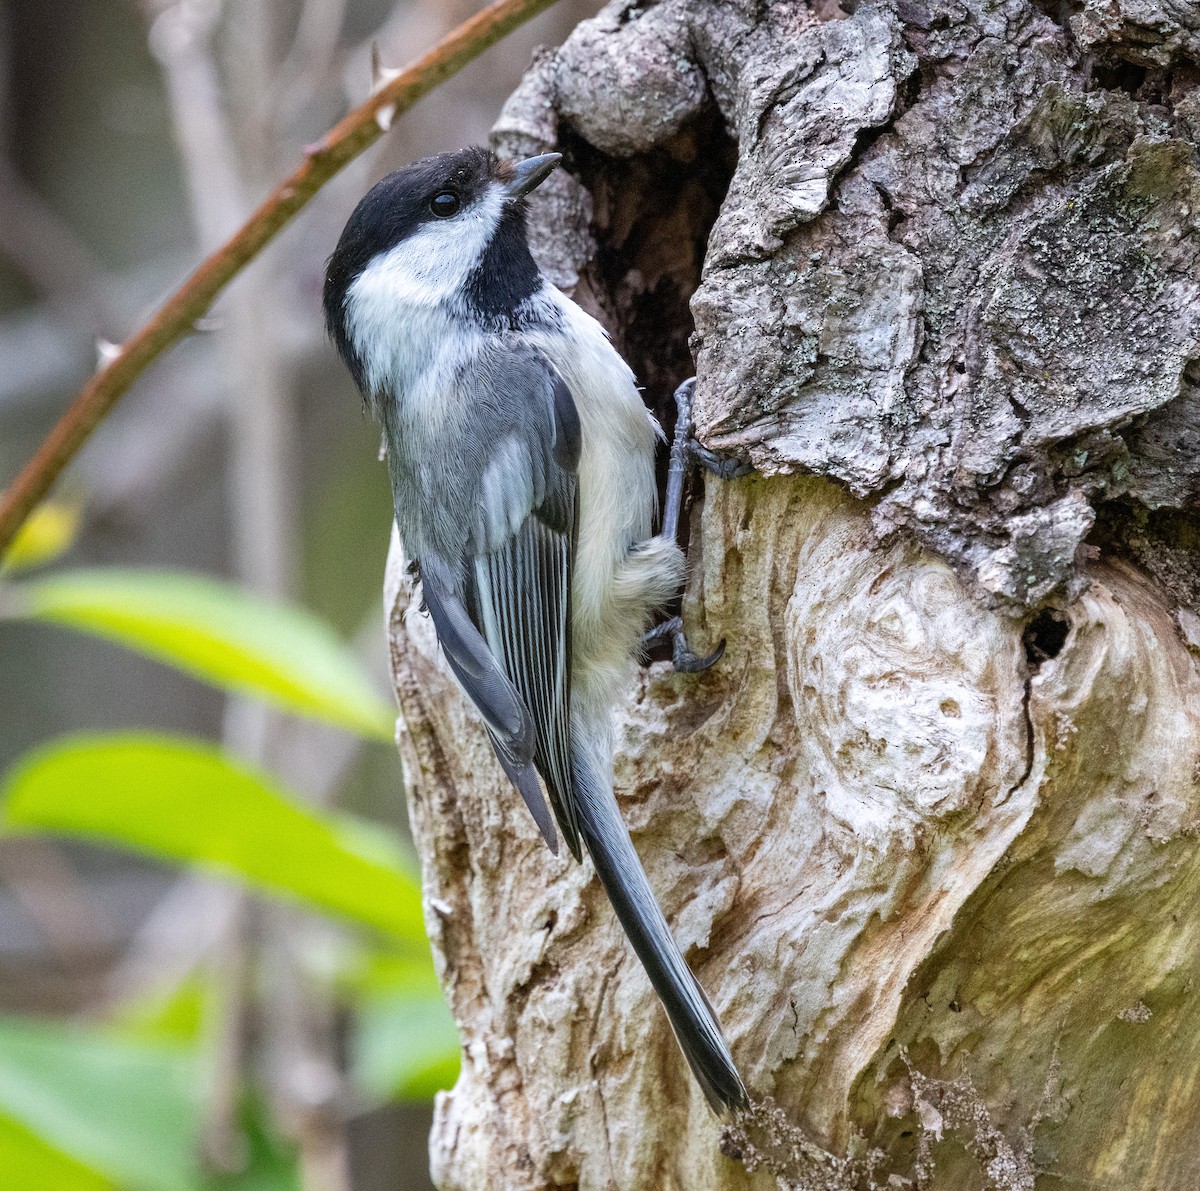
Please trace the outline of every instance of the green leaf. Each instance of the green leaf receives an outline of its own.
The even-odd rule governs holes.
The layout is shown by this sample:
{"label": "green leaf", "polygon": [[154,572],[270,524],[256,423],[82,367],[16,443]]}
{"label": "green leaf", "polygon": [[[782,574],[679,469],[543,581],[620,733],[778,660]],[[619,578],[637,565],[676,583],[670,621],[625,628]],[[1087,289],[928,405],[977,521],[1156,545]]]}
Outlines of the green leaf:
{"label": "green leaf", "polygon": [[360,1007],[351,1044],[351,1070],[358,1084],[369,1097],[378,1100],[397,1098],[426,1100],[438,1091],[452,1086],[458,1077],[460,1061],[460,1043],[454,1021],[440,993],[418,995],[402,992],[370,999]]}
{"label": "green leaf", "polygon": [[111,1181],[47,1144],[32,1132],[11,1119],[0,1114],[0,1173],[3,1177],[3,1185],[22,1191],[113,1191]]}
{"label": "green leaf", "polygon": [[16,537],[0,557],[0,572],[14,572],[33,568],[45,564],[65,552],[72,544],[78,532],[81,510],[79,504],[62,501],[48,501],[36,507],[18,531]]}
{"label": "green leaf", "polygon": [[378,847],[364,853],[362,828],[346,829],[333,817],[299,806],[284,795],[268,775],[226,757],[212,747],[188,739],[143,734],[68,737],[26,755],[7,776],[1,822],[10,829],[47,831],[120,844],[175,862],[194,863],[276,893],[282,893],[381,930],[413,947],[426,947],[419,886],[401,865],[380,859]]}
{"label": "green leaf", "polygon": [[458,1077],[461,1047],[455,1023],[439,988],[431,954],[419,955],[377,949],[364,950],[340,978],[340,988],[354,1006],[350,1044],[351,1073],[366,1096],[377,1102],[391,1099],[428,1100],[438,1091],[452,1086]]}
{"label": "green leaf", "polygon": [[[54,1150],[75,1160],[77,1178],[86,1179],[77,1167],[89,1168],[113,1182],[141,1191],[194,1191],[197,1179],[194,1151],[199,1112],[188,1087],[194,1070],[185,1053],[176,1049],[119,1042],[93,1032],[0,1018],[0,1114],[18,1125],[17,1138],[23,1130],[43,1141],[42,1154],[26,1160],[45,1162]],[[6,1169],[4,1186],[24,1186],[8,1179]],[[90,1187],[105,1186],[99,1178]]]}
{"label": "green leaf", "polygon": [[351,999],[365,999],[402,993],[422,997],[441,997],[441,992],[430,951],[426,948],[422,954],[409,949],[403,952],[371,950],[349,958],[337,976],[337,987]]}
{"label": "green leaf", "polygon": [[394,730],[395,712],[377,693],[357,660],[325,623],[299,608],[278,605],[211,578],[179,572],[79,570],[20,585],[13,591],[17,613],[113,640],[223,688],[253,694],[281,708],[330,722],[369,737],[390,741]]}
{"label": "green leaf", "polygon": [[137,1040],[193,1046],[202,1043],[206,1012],[211,994],[210,983],[194,973],[177,984],[173,982],[166,988],[153,987],[122,1003],[113,1006],[107,1018],[110,1028],[116,1036]]}
{"label": "green leaf", "polygon": [[301,1191],[301,1181],[298,1172],[294,1145],[283,1141],[272,1129],[267,1110],[258,1097],[245,1096],[237,1109],[238,1124],[247,1143],[247,1161],[244,1169],[228,1174],[210,1174],[204,1184],[204,1191]]}

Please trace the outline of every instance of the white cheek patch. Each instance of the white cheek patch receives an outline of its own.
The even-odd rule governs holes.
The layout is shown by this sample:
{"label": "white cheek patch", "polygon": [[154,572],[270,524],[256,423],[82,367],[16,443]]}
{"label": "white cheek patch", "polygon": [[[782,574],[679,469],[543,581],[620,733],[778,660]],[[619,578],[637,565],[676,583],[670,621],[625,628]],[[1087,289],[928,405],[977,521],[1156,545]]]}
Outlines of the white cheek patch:
{"label": "white cheek patch", "polygon": [[504,197],[499,187],[493,184],[472,204],[450,219],[426,222],[403,241],[371,262],[350,287],[347,297],[348,322],[353,323],[358,308],[377,304],[434,305],[447,301],[459,291],[491,241],[503,211]]}
{"label": "white cheek patch", "polygon": [[479,199],[451,219],[428,221],[395,247],[373,260],[347,290],[345,305],[347,334],[362,361],[368,389],[377,391],[392,386],[402,390],[439,360],[450,346],[445,340],[454,337],[455,325],[451,309],[470,274],[481,259],[502,216],[505,199],[499,185],[492,184]]}

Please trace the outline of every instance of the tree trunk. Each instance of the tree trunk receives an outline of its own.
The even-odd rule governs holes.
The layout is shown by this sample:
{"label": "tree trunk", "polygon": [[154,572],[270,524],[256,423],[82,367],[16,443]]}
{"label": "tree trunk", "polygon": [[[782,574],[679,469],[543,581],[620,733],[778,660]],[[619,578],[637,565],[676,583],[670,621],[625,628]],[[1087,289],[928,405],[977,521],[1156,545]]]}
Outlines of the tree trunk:
{"label": "tree trunk", "polygon": [[650,664],[618,713],[617,788],[640,854],[678,938],[721,1016],[760,1112],[724,1135],[690,1078],[651,989],[589,868],[549,854],[446,672],[394,551],[388,588],[402,746],[434,948],[465,1045],[461,1081],[439,1103],[432,1141],[434,1179],[443,1190],[804,1188],[1194,1188],[1200,1163],[1200,910],[1200,662],[1200,526],[1200,175],[1200,11],[1182,0],[879,0],[846,15],[835,4],[622,0],[536,62],[496,127],[504,152],[564,151],[565,167],[532,200],[531,235],[546,273],[604,321],[668,425],[672,386],[695,370],[701,440],[756,464],[748,479],[695,485],[684,614],[696,649],[729,639],[724,661],[699,677]]}

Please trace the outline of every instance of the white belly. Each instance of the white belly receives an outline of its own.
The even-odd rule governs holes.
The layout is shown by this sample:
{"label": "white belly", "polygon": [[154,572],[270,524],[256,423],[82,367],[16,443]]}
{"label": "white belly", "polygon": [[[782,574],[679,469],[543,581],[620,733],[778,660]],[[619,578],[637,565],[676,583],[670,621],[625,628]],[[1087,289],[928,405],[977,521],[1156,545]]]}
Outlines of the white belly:
{"label": "white belly", "polygon": [[630,547],[650,537],[656,503],[654,456],[658,428],[642,401],[631,370],[610,343],[601,325],[556,289],[546,285],[547,298],[559,309],[566,323],[566,338],[533,333],[528,336],[551,361],[573,394],[581,425],[582,445],[579,473],[581,511],[575,577],[575,613],[586,622],[597,614]]}
{"label": "white belly", "polygon": [[580,520],[573,581],[573,714],[602,753],[611,706],[625,682],[652,608],[673,596],[682,577],[682,554],[675,545],[651,534],[657,500],[654,461],[655,443],[662,433],[643,403],[630,370],[609,342],[600,325],[558,291],[546,285],[544,296],[560,310],[568,335],[564,337],[532,334],[528,338],[549,358],[571,390],[581,422],[582,447],[579,471]]}

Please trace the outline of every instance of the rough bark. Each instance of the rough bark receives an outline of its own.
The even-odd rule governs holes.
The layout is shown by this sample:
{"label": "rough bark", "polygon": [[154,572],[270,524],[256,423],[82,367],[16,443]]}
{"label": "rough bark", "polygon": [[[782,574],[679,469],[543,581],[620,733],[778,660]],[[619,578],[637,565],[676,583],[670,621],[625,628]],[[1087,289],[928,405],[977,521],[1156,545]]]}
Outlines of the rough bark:
{"label": "rough bark", "polygon": [[777,1105],[722,1138],[589,869],[549,855],[446,673],[395,552],[388,594],[404,756],[435,949],[465,1044],[462,1078],[440,1101],[431,1148],[439,1188],[1050,1188],[1192,1188],[1200,1161],[1200,997],[1197,992],[1200,791],[1200,578],[1194,510],[1200,497],[1200,13],[1193,4],[1110,0],[1034,5],[1021,0],[881,0],[846,15],[834,5],[668,0],[611,5],[533,67],[497,124],[497,145],[511,153],[562,149],[567,161],[532,208],[534,246],[546,272],[607,324],[666,422],[672,385],[696,369],[702,440],[755,462],[757,474],[730,484],[708,480],[692,511],[686,618],[698,648],[728,637],[726,660],[700,677],[647,666],[619,714],[618,790],[652,883],[723,1020],[751,1091]]}

